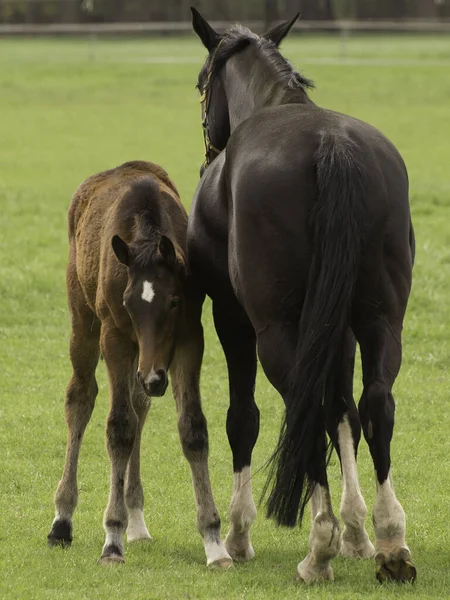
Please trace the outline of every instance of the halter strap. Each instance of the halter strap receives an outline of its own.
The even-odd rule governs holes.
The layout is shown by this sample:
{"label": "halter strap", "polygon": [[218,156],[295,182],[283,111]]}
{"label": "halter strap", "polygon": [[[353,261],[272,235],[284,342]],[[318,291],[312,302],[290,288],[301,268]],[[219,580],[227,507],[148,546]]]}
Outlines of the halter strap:
{"label": "halter strap", "polygon": [[212,55],[206,81],[202,91],[200,102],[203,108],[203,116],[202,123],[205,151],[205,157],[204,166],[205,168],[210,165],[212,161],[209,156],[212,151],[216,155],[214,158],[222,151],[213,145],[210,139],[209,132],[208,114],[210,98],[210,84],[215,56],[224,38],[222,38],[215,49]]}

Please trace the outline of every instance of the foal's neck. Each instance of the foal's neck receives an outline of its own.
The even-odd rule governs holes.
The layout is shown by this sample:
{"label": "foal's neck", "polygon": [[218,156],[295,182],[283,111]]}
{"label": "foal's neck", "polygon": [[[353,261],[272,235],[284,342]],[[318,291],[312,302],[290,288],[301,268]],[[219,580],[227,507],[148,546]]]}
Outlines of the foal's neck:
{"label": "foal's neck", "polygon": [[250,117],[252,113],[266,107],[294,103],[313,104],[304,90],[300,88],[291,88],[286,80],[279,77],[270,64],[266,64],[255,48],[250,48],[244,52],[230,58],[226,65],[222,76],[227,98],[231,132],[243,121]]}

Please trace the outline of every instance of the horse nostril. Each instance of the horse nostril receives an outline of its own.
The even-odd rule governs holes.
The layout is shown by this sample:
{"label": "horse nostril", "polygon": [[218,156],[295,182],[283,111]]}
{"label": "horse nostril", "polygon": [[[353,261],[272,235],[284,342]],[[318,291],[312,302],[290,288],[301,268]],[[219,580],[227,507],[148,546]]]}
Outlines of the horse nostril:
{"label": "horse nostril", "polygon": [[142,374],[140,370],[138,370],[136,374],[136,377],[139,382],[143,381],[142,380]]}
{"label": "horse nostril", "polygon": [[166,379],[166,373],[164,369],[159,369],[156,372],[157,377],[158,375],[158,379],[159,383],[165,383]]}

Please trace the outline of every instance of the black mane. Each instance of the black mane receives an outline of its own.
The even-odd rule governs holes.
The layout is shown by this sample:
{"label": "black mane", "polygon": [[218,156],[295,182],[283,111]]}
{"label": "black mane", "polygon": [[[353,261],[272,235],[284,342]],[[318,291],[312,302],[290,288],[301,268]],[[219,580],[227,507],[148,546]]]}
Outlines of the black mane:
{"label": "black mane", "polygon": [[229,59],[236,54],[242,51],[251,45],[256,48],[261,56],[271,68],[278,80],[285,85],[286,89],[293,90],[298,90],[306,94],[308,90],[314,87],[313,81],[309,79],[297,72],[286,58],[282,56],[275,44],[270,40],[259,36],[240,24],[236,24],[227,30],[218,47],[208,56],[207,66],[211,73],[209,84],[220,71]]}
{"label": "black mane", "polygon": [[165,227],[165,216],[161,208],[159,184],[151,177],[142,177],[132,185],[129,191],[124,197],[123,207],[121,213],[121,218],[126,219],[135,219],[136,235],[132,244],[133,258],[136,265],[143,268],[154,262],[157,257],[158,246],[162,231]]}

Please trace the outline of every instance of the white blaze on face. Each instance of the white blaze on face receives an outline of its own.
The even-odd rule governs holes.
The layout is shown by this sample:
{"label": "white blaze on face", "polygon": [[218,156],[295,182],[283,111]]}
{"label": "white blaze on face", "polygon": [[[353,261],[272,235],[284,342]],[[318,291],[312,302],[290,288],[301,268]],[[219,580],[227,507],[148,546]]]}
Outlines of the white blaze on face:
{"label": "white blaze on face", "polygon": [[141,298],[149,303],[151,303],[155,295],[155,293],[153,289],[153,285],[152,283],[148,281],[144,281],[143,286],[143,290],[141,296]]}

